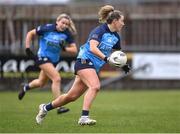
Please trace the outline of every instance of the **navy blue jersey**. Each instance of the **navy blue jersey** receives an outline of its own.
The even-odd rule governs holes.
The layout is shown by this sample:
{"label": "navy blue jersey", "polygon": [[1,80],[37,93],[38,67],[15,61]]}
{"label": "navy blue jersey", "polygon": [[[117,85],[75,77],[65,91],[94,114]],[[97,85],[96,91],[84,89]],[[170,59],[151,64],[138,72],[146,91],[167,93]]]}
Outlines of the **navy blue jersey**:
{"label": "navy blue jersey", "polygon": [[74,41],[72,34],[71,34],[68,29],[62,32],[61,31],[57,31],[56,26],[56,24],[45,24],[47,25],[39,26],[36,29],[36,33],[40,36],[39,43],[38,57],[48,57],[52,63],[54,63],[58,62],[60,58],[61,46],[64,43],[70,44],[75,42]]}
{"label": "navy blue jersey", "polygon": [[104,61],[90,51],[90,43],[89,43],[91,39],[98,41],[99,43],[98,47],[101,52],[106,56],[108,57],[111,53],[113,48],[114,49],[121,49],[120,42],[120,37],[118,33],[116,32],[111,32],[108,27],[106,23],[97,27],[91,32],[87,41],[84,45],[80,47],[80,51],[77,58],[85,59],[89,59],[93,64],[97,72],[98,72],[105,63]]}

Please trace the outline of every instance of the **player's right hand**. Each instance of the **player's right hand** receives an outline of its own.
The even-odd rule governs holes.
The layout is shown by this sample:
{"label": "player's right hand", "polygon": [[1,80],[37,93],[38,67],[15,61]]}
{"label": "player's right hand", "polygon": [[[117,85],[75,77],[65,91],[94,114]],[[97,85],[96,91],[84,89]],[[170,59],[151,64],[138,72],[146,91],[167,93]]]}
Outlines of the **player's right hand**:
{"label": "player's right hand", "polygon": [[129,72],[131,69],[129,65],[127,64],[123,66],[122,69],[126,74],[129,73]]}
{"label": "player's right hand", "polygon": [[105,57],[103,60],[107,63],[110,63],[110,58],[109,57]]}

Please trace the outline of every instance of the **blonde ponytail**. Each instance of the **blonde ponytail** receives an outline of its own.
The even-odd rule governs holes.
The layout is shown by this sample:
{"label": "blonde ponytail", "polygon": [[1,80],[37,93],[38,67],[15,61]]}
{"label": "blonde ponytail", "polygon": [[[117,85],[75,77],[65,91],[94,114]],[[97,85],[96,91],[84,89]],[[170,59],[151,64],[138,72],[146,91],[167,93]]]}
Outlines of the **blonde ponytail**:
{"label": "blonde ponytail", "polygon": [[77,31],[74,23],[71,18],[69,19],[70,23],[69,29],[72,34],[75,35],[77,34]]}
{"label": "blonde ponytail", "polygon": [[99,17],[99,22],[101,23],[105,23],[107,18],[109,14],[109,13],[114,11],[114,7],[110,5],[106,5],[106,6],[101,7],[98,13]]}
{"label": "blonde ponytail", "polygon": [[117,10],[115,10],[113,6],[109,5],[108,5],[101,7],[101,8],[98,13],[99,17],[99,22],[102,23],[106,23],[111,24],[114,19],[118,19],[117,20],[123,16],[123,13],[121,11]]}

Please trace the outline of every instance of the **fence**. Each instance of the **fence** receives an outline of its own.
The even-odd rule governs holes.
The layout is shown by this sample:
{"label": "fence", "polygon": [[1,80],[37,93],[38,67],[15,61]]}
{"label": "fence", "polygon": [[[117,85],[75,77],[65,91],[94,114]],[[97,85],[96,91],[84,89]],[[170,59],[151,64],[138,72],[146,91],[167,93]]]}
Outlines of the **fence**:
{"label": "fence", "polygon": [[132,15],[127,25],[127,30],[125,33],[126,49],[130,50],[131,51],[159,51],[171,51],[169,52],[176,51],[180,51],[180,45],[179,47],[180,41],[180,18],[176,16],[177,17],[165,15]]}
{"label": "fence", "polygon": [[[25,37],[28,31],[36,27],[41,24],[50,23],[54,22],[56,18],[59,13],[64,12],[70,13],[74,20],[77,28],[78,34],[76,38],[76,41],[79,46],[85,42],[87,38],[88,34],[92,28],[98,25],[98,21],[96,13],[91,6],[87,5],[80,8],[77,6],[71,7],[73,6],[56,5],[50,6],[44,5],[46,6],[35,5],[37,6],[14,6],[0,7],[0,50],[1,54],[15,54],[19,55],[24,54],[22,50],[24,50],[24,43]],[[131,7],[123,7],[125,12],[126,19],[125,22],[126,24],[122,32],[122,43],[123,49],[130,51],[180,51],[180,46],[177,44],[180,44],[180,16],[175,12],[164,13],[167,9],[171,11],[173,6],[169,6],[172,8],[163,8],[163,4],[161,10],[156,8],[158,6],[147,7],[147,5],[143,5],[144,9],[142,7],[134,7],[134,9],[128,9]],[[33,42],[35,51],[38,46],[37,38]],[[95,10],[98,6],[93,5]],[[153,9],[156,14],[152,13]],[[147,13],[143,13],[144,10]]]}

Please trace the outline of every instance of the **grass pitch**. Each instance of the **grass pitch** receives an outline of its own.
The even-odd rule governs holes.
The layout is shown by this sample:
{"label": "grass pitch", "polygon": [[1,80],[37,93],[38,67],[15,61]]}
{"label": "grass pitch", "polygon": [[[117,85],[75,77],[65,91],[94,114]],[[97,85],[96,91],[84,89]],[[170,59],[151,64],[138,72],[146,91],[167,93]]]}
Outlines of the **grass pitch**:
{"label": "grass pitch", "polygon": [[162,90],[156,91],[149,91],[100,91],[94,103],[90,112],[91,117],[97,120],[97,124],[94,126],[80,126],[76,124],[81,113],[81,110],[83,97],[72,103],[67,105],[66,107],[70,108],[70,112],[64,114],[58,115],[56,114],[56,110],[49,112],[47,116],[42,125],[37,125],[35,122],[35,117],[38,111],[38,106],[42,103],[46,103],[52,100],[52,96],[51,92],[31,91],[26,94],[25,98],[21,102],[17,98],[17,92],[0,92],[0,133],[67,133],[176,133],[180,132],[180,91],[175,90],[163,91]]}

